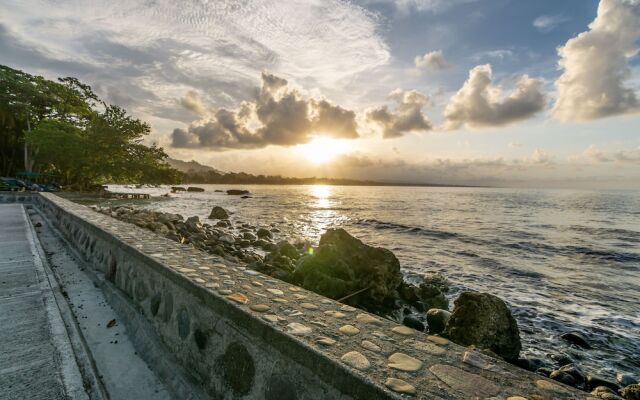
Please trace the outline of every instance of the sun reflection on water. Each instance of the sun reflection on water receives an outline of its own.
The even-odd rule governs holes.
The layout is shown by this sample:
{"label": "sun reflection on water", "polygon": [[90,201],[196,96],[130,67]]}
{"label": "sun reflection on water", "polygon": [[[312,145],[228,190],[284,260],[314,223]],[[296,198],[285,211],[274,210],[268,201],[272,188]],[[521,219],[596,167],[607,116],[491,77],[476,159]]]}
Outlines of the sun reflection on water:
{"label": "sun reflection on water", "polygon": [[304,235],[307,239],[317,240],[322,233],[327,229],[335,225],[340,218],[340,216],[335,209],[336,199],[332,194],[334,187],[330,185],[313,185],[308,187],[308,195],[309,207],[312,211],[306,216],[305,226],[303,227]]}

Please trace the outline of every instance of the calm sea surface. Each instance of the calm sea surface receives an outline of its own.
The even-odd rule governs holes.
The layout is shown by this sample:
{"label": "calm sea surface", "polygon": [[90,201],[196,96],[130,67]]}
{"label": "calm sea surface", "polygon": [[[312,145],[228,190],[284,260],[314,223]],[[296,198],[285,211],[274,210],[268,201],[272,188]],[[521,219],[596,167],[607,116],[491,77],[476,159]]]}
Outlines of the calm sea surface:
{"label": "calm sea surface", "polygon": [[[457,188],[291,186],[242,186],[251,191],[253,198],[245,200],[213,190],[233,188],[229,185],[197,185],[206,188],[206,192],[177,194],[170,198],[135,204],[149,208],[206,218],[215,204],[234,212],[232,219],[266,227],[275,225],[281,230],[280,237],[291,240],[306,239],[316,242],[328,227],[341,227],[368,244],[390,248],[399,259],[405,274],[410,277],[432,271],[445,273],[453,287],[452,300],[461,290],[470,289],[492,293],[507,301],[515,313],[524,343],[524,355],[542,357],[562,352],[571,355],[586,370],[609,376],[619,371],[631,373],[640,379],[640,191],[588,191]],[[594,350],[583,351],[567,346],[557,335],[568,330],[580,330],[591,340]],[[167,187],[136,190],[154,195],[167,194]],[[129,190],[118,185],[117,191]]]}

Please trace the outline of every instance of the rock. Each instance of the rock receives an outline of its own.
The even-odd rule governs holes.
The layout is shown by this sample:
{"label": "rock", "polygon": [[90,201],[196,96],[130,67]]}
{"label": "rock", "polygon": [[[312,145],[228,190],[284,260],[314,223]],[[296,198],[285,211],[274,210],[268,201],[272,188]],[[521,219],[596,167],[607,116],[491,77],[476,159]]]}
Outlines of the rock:
{"label": "rock", "polygon": [[631,376],[627,374],[622,373],[618,373],[616,376],[616,381],[621,385],[619,386],[625,387],[633,384],[637,384],[638,383],[636,379],[635,379]]}
{"label": "rock", "polygon": [[465,346],[474,345],[481,349],[488,349],[508,361],[517,361],[521,346],[517,323],[505,303],[497,297],[487,293],[463,292],[455,302],[454,309],[443,334],[454,342]]}
{"label": "rock", "polygon": [[226,234],[219,237],[218,240],[224,243],[230,244],[234,244],[235,242],[235,240],[233,236],[228,234]]}
{"label": "rock", "polygon": [[299,323],[294,322],[287,325],[288,331],[288,333],[293,334],[291,335],[304,336],[310,334],[312,331],[312,329],[304,325]]}
{"label": "rock", "polygon": [[239,198],[243,199],[247,199],[252,198],[252,197],[248,195],[244,195]]}
{"label": "rock", "polygon": [[593,391],[592,389],[591,394],[605,400],[611,400],[622,399],[622,397],[618,396],[616,392],[605,386],[598,386]]}
{"label": "rock", "polygon": [[424,331],[425,327],[423,323],[417,318],[411,315],[408,315],[403,318],[402,324],[404,325],[419,331]]}
{"label": "rock", "polygon": [[620,392],[623,398],[627,400],[640,400],[640,384],[633,384],[627,386],[623,389]]}
{"label": "rock", "polygon": [[189,192],[204,192],[205,190],[204,188],[196,187],[188,187],[187,190]]}
{"label": "rock", "polygon": [[174,192],[185,191],[187,190],[183,187],[177,187],[173,186],[175,187],[171,187],[171,192],[176,193]]}
{"label": "rock", "polygon": [[216,190],[213,191],[215,192],[222,192],[224,191],[220,189],[216,189]]}
{"label": "rock", "polygon": [[445,329],[447,323],[451,317],[451,313],[446,310],[433,308],[428,310],[426,316],[429,332],[433,334],[437,334],[442,333]]}
{"label": "rock", "polygon": [[576,366],[572,364],[568,364],[558,369],[560,372],[567,373],[573,377],[576,382],[575,386],[581,388],[584,386],[585,380],[585,376],[582,370]]}
{"label": "rock", "polygon": [[574,361],[571,357],[565,354],[553,354],[549,357],[553,360],[556,361],[558,365],[562,366],[570,364],[572,364]]}
{"label": "rock", "polygon": [[565,372],[557,370],[553,370],[549,376],[552,379],[570,386],[575,386],[576,384],[576,380],[569,374]]}
{"label": "rock", "polygon": [[516,363],[519,367],[527,370],[532,372],[536,372],[539,369],[545,367],[545,365],[544,361],[538,358],[519,358]]}
{"label": "rock", "polygon": [[560,335],[560,338],[570,343],[583,348],[587,349],[591,349],[591,346],[587,339],[579,332],[567,332]]}
{"label": "rock", "polygon": [[201,230],[202,226],[200,222],[199,217],[195,216],[193,216],[188,218],[185,222],[185,225],[190,232],[198,232]]}
{"label": "rock", "polygon": [[264,228],[259,228],[256,233],[257,237],[261,239],[268,238],[272,238],[272,233],[268,230]]}
{"label": "rock", "polygon": [[249,232],[245,232],[242,234],[244,239],[251,241],[255,241],[256,240],[256,236]]}
{"label": "rock", "polygon": [[250,193],[248,190],[244,190],[232,189],[226,191],[228,195],[246,195]]}
{"label": "rock", "polygon": [[542,376],[549,377],[550,375],[553,371],[552,369],[545,367],[544,367],[537,369],[535,372],[538,374]]}
{"label": "rock", "polygon": [[589,373],[586,377],[586,386],[587,390],[592,390],[599,386],[604,386],[608,387],[617,392],[620,388],[618,384],[614,382],[605,379],[596,375]]}
{"label": "rock", "polygon": [[352,236],[342,229],[329,229],[322,236],[318,247],[314,254],[309,254],[301,257],[293,274],[294,282],[303,287],[330,298],[337,299],[353,294],[358,291],[366,289],[356,296],[350,298],[351,302],[369,305],[373,308],[393,303],[397,296],[397,289],[402,281],[399,262],[392,252],[386,249],[368,246]]}
{"label": "rock", "polygon": [[341,327],[340,326],[339,331],[342,333],[346,335],[351,336],[357,335],[360,331],[359,329],[351,325],[345,325]]}
{"label": "rock", "polygon": [[229,219],[229,215],[227,211],[223,208],[218,206],[214,206],[208,218],[210,219],[214,219],[225,220]]}
{"label": "rock", "polygon": [[285,240],[282,240],[276,244],[276,250],[280,255],[284,255],[292,260],[296,260],[300,257],[300,253],[298,251],[296,247],[295,247]]}

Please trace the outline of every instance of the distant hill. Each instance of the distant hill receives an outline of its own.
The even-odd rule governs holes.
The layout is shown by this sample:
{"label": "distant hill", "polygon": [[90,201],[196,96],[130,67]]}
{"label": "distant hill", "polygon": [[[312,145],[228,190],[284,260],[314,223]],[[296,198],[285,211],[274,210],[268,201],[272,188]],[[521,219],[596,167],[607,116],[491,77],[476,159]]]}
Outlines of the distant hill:
{"label": "distant hill", "polygon": [[201,164],[194,160],[188,161],[179,160],[171,158],[168,158],[167,161],[171,167],[176,169],[181,172],[186,173],[206,173],[210,171],[219,173],[220,171],[212,167],[205,165]]}

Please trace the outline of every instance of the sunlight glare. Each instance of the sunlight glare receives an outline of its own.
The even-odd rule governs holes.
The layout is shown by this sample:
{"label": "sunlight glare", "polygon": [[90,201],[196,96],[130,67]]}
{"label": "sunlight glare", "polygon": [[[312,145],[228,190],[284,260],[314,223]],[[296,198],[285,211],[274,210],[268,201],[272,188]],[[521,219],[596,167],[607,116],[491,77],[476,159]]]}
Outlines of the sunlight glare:
{"label": "sunlight glare", "polygon": [[323,137],[316,137],[309,143],[297,146],[296,150],[308,161],[314,164],[322,164],[327,163],[333,160],[338,156],[345,153],[349,150],[348,145],[345,140],[340,140]]}

